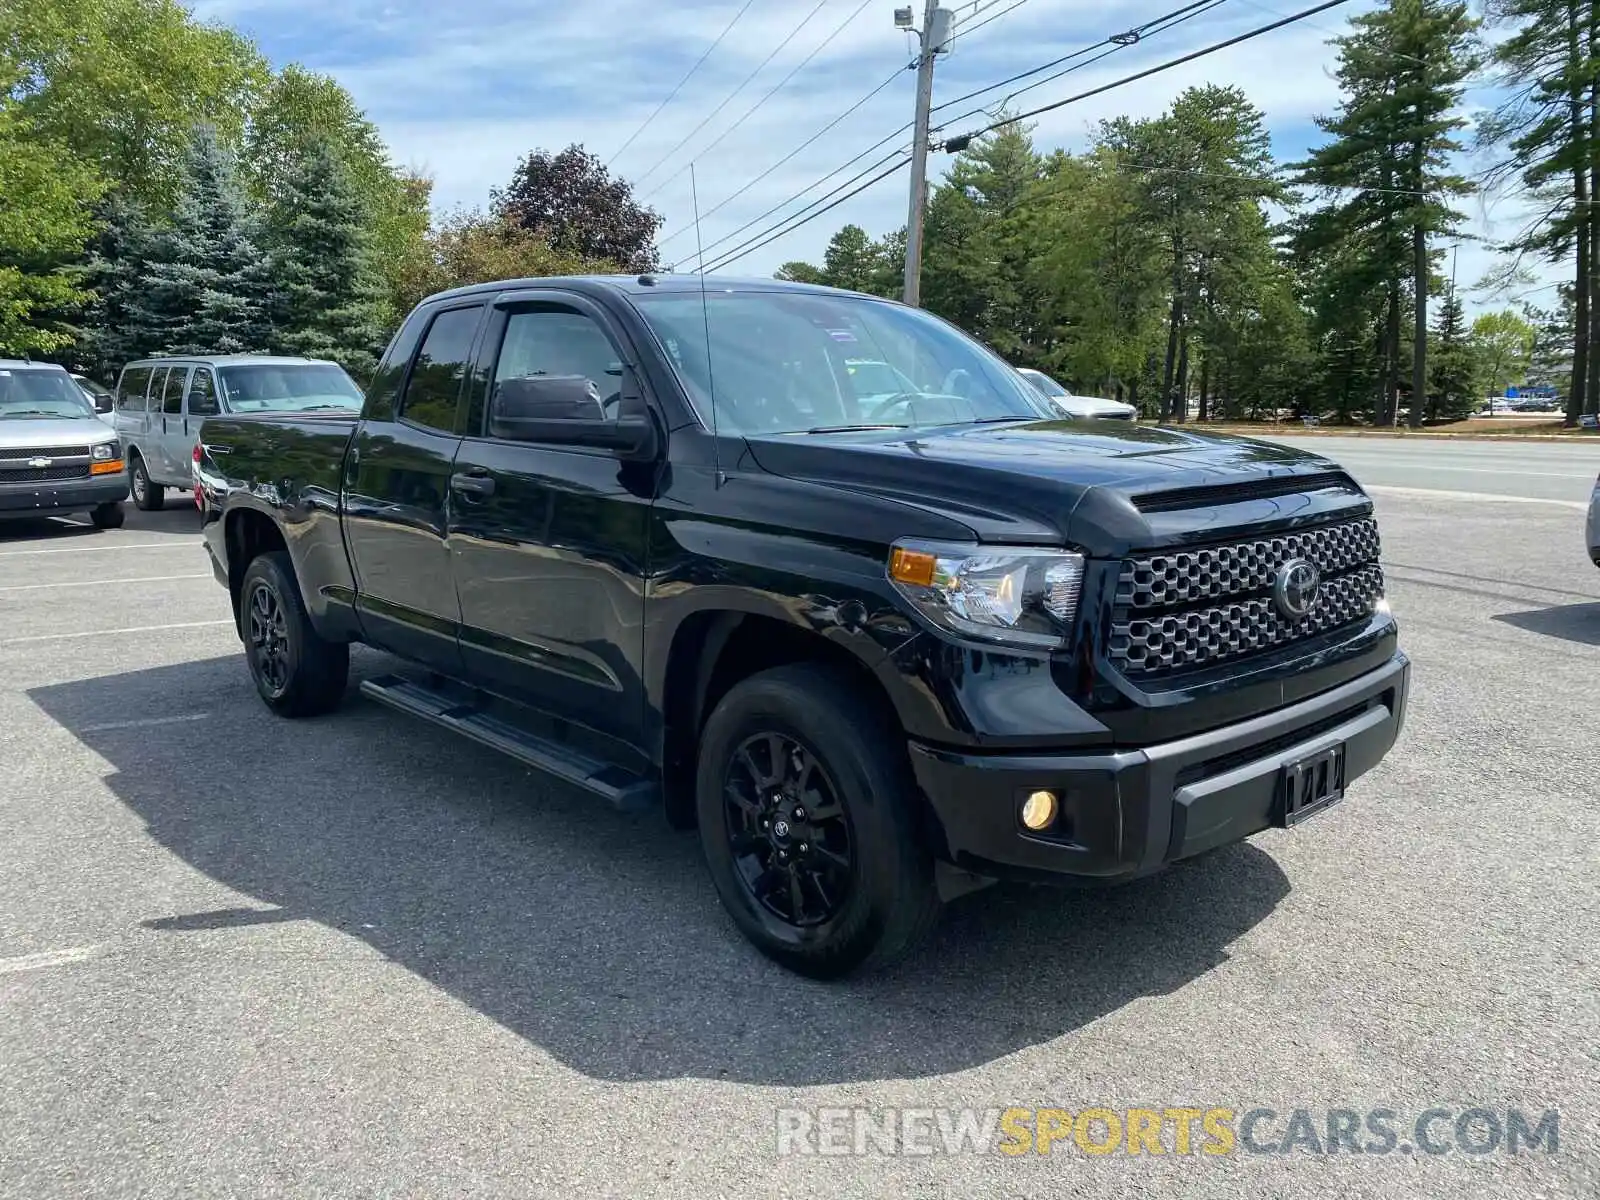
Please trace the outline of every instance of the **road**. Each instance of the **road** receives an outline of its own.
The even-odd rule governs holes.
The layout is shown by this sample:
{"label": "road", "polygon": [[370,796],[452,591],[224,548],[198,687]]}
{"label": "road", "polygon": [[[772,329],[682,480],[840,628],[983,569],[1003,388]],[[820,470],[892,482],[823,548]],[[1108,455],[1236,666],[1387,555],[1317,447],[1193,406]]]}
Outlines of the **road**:
{"label": "road", "polygon": [[1496,442],[1459,439],[1420,439],[1415,443],[1394,439],[1312,435],[1308,437],[1272,437],[1264,440],[1278,441],[1330,457],[1344,465],[1362,484],[1382,487],[1562,500],[1586,505],[1600,471],[1600,439],[1573,444],[1540,442]]}
{"label": "road", "polygon": [[[331,718],[296,724],[268,716],[248,684],[221,590],[209,579],[189,510],[137,515],[115,533],[40,527],[0,531],[0,1193],[3,1197],[1020,1197],[1590,1197],[1600,1194],[1600,954],[1600,750],[1590,718],[1600,697],[1600,576],[1581,550],[1581,514],[1560,504],[1493,505],[1402,493],[1378,495],[1391,595],[1417,670],[1410,718],[1395,753],[1325,816],[1107,894],[1005,889],[954,904],[925,955],[886,976],[831,987],[795,979],[756,956],[721,913],[690,836],[602,810],[507,761],[356,698]],[[1255,1142],[1276,1145],[1293,1110],[1392,1108],[1406,1121],[1432,1107],[1560,1112],[1557,1151],[1422,1154],[1088,1155],[1064,1141],[1049,1154],[779,1155],[779,1108],[948,1106],[1272,1108]],[[1500,486],[1531,490],[1544,477],[1495,459]],[[360,653],[358,674],[384,670],[383,657]]]}

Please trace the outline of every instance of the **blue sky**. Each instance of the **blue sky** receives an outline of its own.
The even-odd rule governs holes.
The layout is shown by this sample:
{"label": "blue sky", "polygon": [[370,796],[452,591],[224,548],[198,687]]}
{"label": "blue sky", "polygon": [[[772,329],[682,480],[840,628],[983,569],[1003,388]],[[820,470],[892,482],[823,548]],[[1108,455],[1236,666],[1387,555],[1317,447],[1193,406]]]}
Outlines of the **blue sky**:
{"label": "blue sky", "polygon": [[[396,158],[433,176],[436,209],[481,205],[527,151],[579,142],[636,183],[636,194],[665,216],[663,260],[686,264],[694,252],[688,161],[695,160],[704,239],[710,245],[797,193],[910,121],[913,102],[912,41],[892,23],[897,0],[754,0],[675,98],[621,154],[616,153],[724,30],[745,0],[484,0],[445,6],[423,0],[197,0],[196,15],[234,24],[253,36],[276,63],[298,61],[339,78],[378,125]],[[1157,115],[1184,87],[1207,82],[1238,84],[1265,113],[1279,160],[1293,160],[1319,139],[1312,120],[1338,103],[1329,38],[1373,0],[1355,0],[1344,7],[1039,119],[1034,136],[1039,147],[1081,148],[1103,117]],[[1103,3],[1069,0],[1008,0],[944,0],[959,21],[991,3],[976,19],[1004,14],[957,39],[935,74],[935,104],[1055,58],[1179,7],[1179,0]],[[1228,0],[1219,8],[1015,100],[1018,109],[1060,99],[1310,6],[1308,0]],[[791,258],[819,260],[828,237],[847,220],[879,235],[905,220],[906,176],[901,173],[730,268],[764,275]],[[1509,236],[1522,213],[1516,199],[1471,200],[1472,233],[1489,240]],[[893,82],[839,125],[732,200],[732,196],[890,77]],[[1472,283],[1493,260],[1486,247],[1468,242],[1460,248],[1459,279]],[[796,202],[819,196],[907,139],[901,137]],[[944,112],[945,119],[1004,96],[998,92]],[[732,248],[771,224],[768,220],[725,244]],[[934,154],[929,171],[942,174],[949,156]],[[1536,303],[1554,298],[1547,289],[1527,296]],[[1535,287],[1556,277],[1543,267]],[[1480,296],[1472,308],[1500,302]]]}

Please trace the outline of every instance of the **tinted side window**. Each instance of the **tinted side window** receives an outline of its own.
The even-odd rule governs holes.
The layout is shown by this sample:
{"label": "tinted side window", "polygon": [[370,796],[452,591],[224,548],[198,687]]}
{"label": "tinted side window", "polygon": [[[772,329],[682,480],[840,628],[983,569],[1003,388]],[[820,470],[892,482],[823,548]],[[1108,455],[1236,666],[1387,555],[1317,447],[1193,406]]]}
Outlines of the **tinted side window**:
{"label": "tinted side window", "polygon": [[182,410],[182,400],[187,380],[188,367],[176,366],[171,368],[166,380],[162,412],[169,415],[179,415]]}
{"label": "tinted side window", "polygon": [[116,403],[119,410],[132,412],[141,411],[145,408],[146,391],[150,378],[150,369],[146,367],[134,367],[124,370],[119,384]]}
{"label": "tinted side window", "polygon": [[424,339],[400,404],[400,416],[409,422],[444,432],[456,432],[459,402],[474,337],[482,308],[476,307],[446,310],[435,316]]}
{"label": "tinted side window", "polygon": [[187,397],[188,414],[195,416],[217,415],[220,411],[216,395],[215,383],[211,370],[205,367],[198,367],[193,370],[189,383]]}

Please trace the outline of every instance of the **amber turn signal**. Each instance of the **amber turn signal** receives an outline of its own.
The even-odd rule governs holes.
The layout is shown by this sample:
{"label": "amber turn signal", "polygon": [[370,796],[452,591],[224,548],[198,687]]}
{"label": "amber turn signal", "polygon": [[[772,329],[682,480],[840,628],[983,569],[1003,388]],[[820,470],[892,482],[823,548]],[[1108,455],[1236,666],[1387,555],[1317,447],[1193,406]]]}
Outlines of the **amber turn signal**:
{"label": "amber turn signal", "polygon": [[898,547],[893,550],[890,567],[890,576],[897,581],[915,586],[927,587],[932,585],[937,561],[934,555],[925,552],[913,551]]}
{"label": "amber turn signal", "polygon": [[91,475],[95,476],[120,473],[124,470],[124,462],[120,460],[111,460],[92,462],[90,469]]}
{"label": "amber turn signal", "polygon": [[1055,794],[1049,791],[1041,790],[1032,793],[1024,803],[1021,813],[1022,822],[1029,829],[1036,832],[1047,828],[1054,822],[1058,809],[1058,802]]}

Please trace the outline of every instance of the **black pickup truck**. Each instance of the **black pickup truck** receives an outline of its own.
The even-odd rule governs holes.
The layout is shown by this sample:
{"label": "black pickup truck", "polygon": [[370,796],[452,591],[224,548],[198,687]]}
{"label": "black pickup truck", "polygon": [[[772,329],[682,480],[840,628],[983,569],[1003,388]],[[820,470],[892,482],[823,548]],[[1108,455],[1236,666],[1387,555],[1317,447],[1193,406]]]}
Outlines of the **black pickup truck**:
{"label": "black pickup truck", "polygon": [[230,594],[249,669],[262,700],[289,718],[327,713],[345,697],[352,641],[387,650],[404,664],[360,684],[364,695],[529,762],[619,807],[657,806],[676,829],[698,829],[711,879],[739,927],[765,953],[802,974],[831,978],[902,956],[930,927],[942,900],[997,880],[1117,883],[1323,811],[1391,749],[1403,722],[1410,669],[1385,599],[1372,502],[1333,462],[1276,445],[1128,423],[1063,419],[999,357],[921,309],[787,282],[640,276],[510,281],[450,291],[424,300],[391,341],[360,413],[208,418],[194,457],[196,495],[216,576]]}

